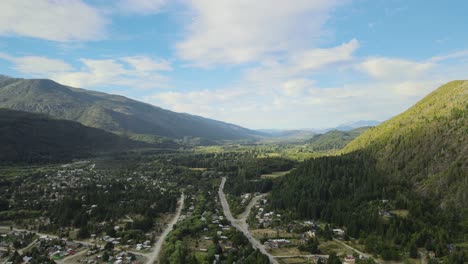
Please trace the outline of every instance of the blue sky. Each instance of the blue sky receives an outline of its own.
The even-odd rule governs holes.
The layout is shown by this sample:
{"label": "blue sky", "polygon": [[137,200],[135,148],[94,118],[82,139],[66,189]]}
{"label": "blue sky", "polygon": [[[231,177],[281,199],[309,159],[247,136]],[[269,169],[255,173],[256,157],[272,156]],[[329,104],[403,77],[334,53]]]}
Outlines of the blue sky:
{"label": "blue sky", "polygon": [[49,78],[67,85],[123,95],[179,112],[186,112],[229,122],[252,128],[322,128],[359,120],[384,120],[403,111],[441,84],[454,79],[466,79],[468,68],[468,18],[463,14],[468,7],[467,1],[337,0],[119,0],[114,1],[58,0],[2,0],[0,4],[0,73],[16,77],[33,78]]}

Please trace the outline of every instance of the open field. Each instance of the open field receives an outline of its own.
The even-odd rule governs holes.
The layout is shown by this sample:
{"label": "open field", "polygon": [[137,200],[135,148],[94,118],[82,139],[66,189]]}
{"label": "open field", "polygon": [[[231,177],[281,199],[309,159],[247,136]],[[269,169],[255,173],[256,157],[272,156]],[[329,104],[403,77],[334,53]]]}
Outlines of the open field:
{"label": "open field", "polygon": [[390,212],[400,217],[405,218],[408,216],[409,212],[408,210],[400,209],[398,210],[391,210]]}
{"label": "open field", "polygon": [[293,171],[293,169],[291,170],[278,172],[274,172],[269,174],[265,174],[261,175],[261,178],[267,179],[269,178],[271,179],[280,177],[285,175],[291,172],[292,171]]}
{"label": "open field", "polygon": [[322,253],[327,255],[332,253],[336,253],[338,255],[352,255],[354,251],[334,241],[320,241],[319,248]]}
{"label": "open field", "polygon": [[279,248],[270,249],[269,251],[272,255],[277,256],[293,256],[304,255],[309,254],[305,252],[301,252],[297,247],[281,247]]}
{"label": "open field", "polygon": [[299,236],[298,234],[290,233],[287,232],[282,230],[278,231],[273,229],[251,229],[250,231],[253,236],[258,239],[267,238],[278,238],[276,237],[285,238],[298,238]]}

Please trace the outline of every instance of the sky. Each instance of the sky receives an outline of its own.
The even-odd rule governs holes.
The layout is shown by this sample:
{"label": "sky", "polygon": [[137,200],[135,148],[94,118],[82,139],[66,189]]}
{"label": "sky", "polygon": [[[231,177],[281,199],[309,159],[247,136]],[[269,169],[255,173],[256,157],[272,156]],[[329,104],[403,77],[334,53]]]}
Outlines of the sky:
{"label": "sky", "polygon": [[455,79],[468,79],[468,15],[468,2],[463,0],[434,1],[418,0],[144,0],[1,0],[0,5],[0,74],[24,78],[48,78],[70,86],[122,95],[175,111],[199,115],[256,129],[272,129],[324,128],[361,120],[385,120],[405,110],[442,84]]}

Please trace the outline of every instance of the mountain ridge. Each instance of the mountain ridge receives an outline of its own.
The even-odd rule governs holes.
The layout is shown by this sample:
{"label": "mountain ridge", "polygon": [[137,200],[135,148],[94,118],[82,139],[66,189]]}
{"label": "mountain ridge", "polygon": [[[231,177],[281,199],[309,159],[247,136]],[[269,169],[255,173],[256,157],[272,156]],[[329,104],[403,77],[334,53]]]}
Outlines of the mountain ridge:
{"label": "mountain ridge", "polygon": [[196,137],[219,140],[253,138],[263,135],[263,133],[238,126],[233,124],[184,113],[178,113],[118,95],[112,95],[100,92],[66,86],[47,79],[28,79],[6,78],[0,81],[0,107],[23,111],[48,114],[55,117],[79,122],[87,126],[103,129],[108,131],[141,135],[152,135],[175,138]]}

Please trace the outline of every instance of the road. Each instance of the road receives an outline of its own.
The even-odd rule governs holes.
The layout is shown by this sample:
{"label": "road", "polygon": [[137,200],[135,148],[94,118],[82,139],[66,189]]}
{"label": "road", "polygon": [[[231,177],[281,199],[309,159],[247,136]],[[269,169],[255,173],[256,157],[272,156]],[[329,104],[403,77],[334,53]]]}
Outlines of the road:
{"label": "road", "polygon": [[82,250],[75,254],[76,255],[71,255],[64,258],[60,260],[56,260],[54,261],[58,264],[62,264],[65,263],[70,260],[73,259],[81,257],[83,255],[89,251],[86,249],[84,250]]}
{"label": "road", "polygon": [[253,197],[250,202],[246,208],[243,213],[239,214],[237,217],[238,220],[242,221],[246,221],[249,215],[251,210],[253,207],[260,199],[265,197],[266,195],[267,194],[263,194]]}
{"label": "road", "polygon": [[182,192],[180,199],[179,205],[177,209],[176,214],[172,220],[165,229],[154,245],[153,251],[147,255],[148,259],[147,263],[150,264],[157,262],[163,243],[168,234],[172,231],[179,218],[184,204],[185,196]]}
{"label": "road", "polygon": [[[223,177],[218,192],[223,209],[225,215],[227,220],[231,222],[234,227],[245,235],[254,248],[257,249],[269,258],[270,263],[279,264],[279,263],[271,254],[267,252],[264,246],[257,240],[252,236],[248,229],[248,225],[246,222],[246,218],[248,217],[248,213],[253,206],[254,197],[251,202],[247,208],[249,211],[245,211],[240,215],[244,217],[240,219],[235,219],[232,215],[230,208],[223,190],[224,190],[224,186],[226,181],[226,177]],[[260,200],[260,197],[258,196]]]}
{"label": "road", "polygon": [[339,243],[344,246],[356,252],[366,258],[370,258],[374,260],[376,263],[380,263],[380,261],[376,259],[372,256],[361,251],[355,248],[350,246],[343,242],[339,240],[334,238],[333,240],[338,243]]}
{"label": "road", "polygon": [[[147,257],[148,259],[147,263],[152,264],[156,262],[158,258],[164,241],[168,234],[172,231],[174,226],[177,222],[179,218],[184,204],[185,196],[184,194],[181,194],[179,205],[177,209],[176,214],[172,220],[165,229],[154,245],[152,252],[146,254],[141,252],[133,251],[129,250],[129,252]],[[13,228],[14,231],[21,232],[27,231],[28,232],[33,232],[40,237],[44,236],[55,239],[59,238],[58,236],[49,234],[39,233],[32,231],[23,229]],[[31,247],[36,243],[37,243],[38,239],[36,239],[26,247],[18,251],[21,255],[25,251]],[[92,246],[95,244],[90,242],[75,240],[73,241],[88,246]],[[79,254],[83,254],[87,251],[85,250],[78,252],[75,256],[70,256],[70,258],[77,256]],[[10,230],[10,228],[5,226],[0,226],[0,229]],[[62,263],[69,259],[68,257],[58,262]]]}

